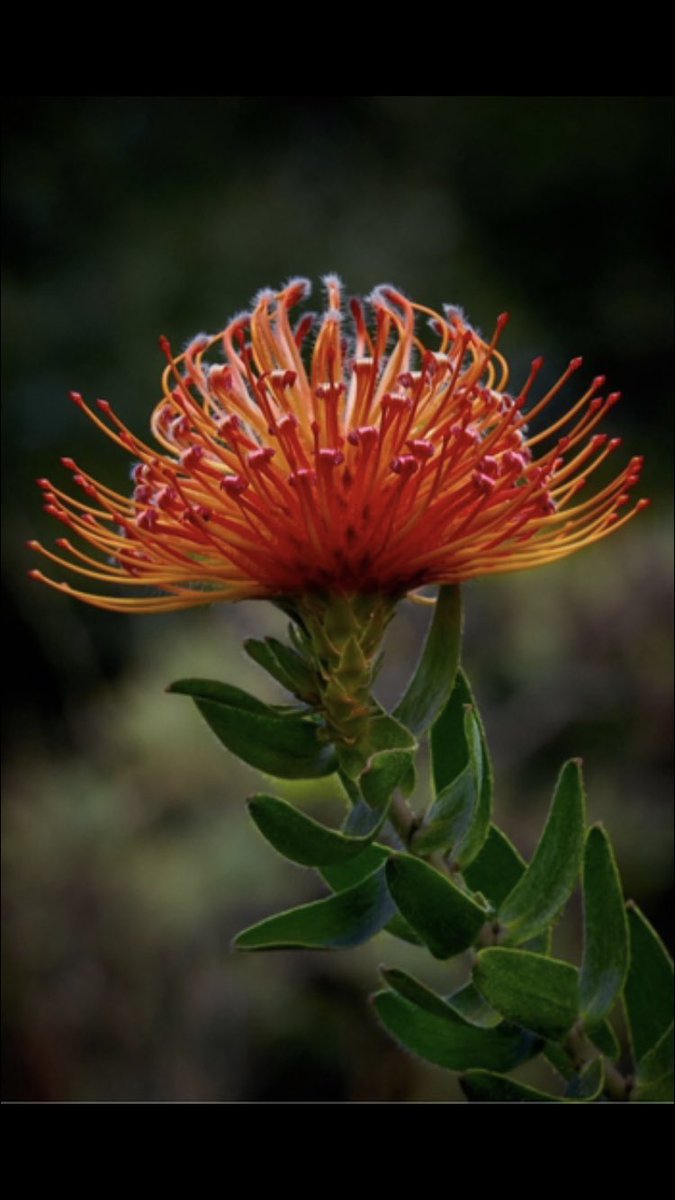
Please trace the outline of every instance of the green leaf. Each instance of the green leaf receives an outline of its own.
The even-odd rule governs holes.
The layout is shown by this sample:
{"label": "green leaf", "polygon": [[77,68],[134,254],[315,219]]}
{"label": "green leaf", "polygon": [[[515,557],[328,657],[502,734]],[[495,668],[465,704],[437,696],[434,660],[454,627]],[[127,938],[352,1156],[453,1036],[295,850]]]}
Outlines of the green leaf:
{"label": "green leaf", "polygon": [[635,1091],[631,1099],[643,1102],[673,1102],[673,1059],[674,1053],[673,1024],[656,1044],[642,1059],[638,1066]]}
{"label": "green leaf", "polygon": [[493,782],[492,769],[484,730],[478,710],[474,704],[465,710],[464,730],[469,752],[470,767],[475,789],[474,804],[470,822],[459,843],[454,847],[453,858],[463,869],[476,858],[488,837],[492,812]]}
{"label": "green leaf", "polygon": [[499,908],[498,919],[507,929],[506,943],[522,943],[540,933],[559,915],[570,896],[578,877],[583,845],[585,821],[585,801],[579,760],[572,760],[563,767],[559,777],[546,825],[536,852],[526,870]]}
{"label": "green leaf", "polygon": [[355,886],[371,875],[386,861],[392,852],[389,848],[376,843],[370,843],[359,855],[342,862],[329,865],[321,865],[320,874],[333,891],[339,892]]}
{"label": "green leaf", "polygon": [[401,940],[409,944],[420,946],[424,944],[409,924],[401,914],[397,912],[384,928],[384,931]]}
{"label": "green leaf", "polygon": [[485,998],[504,1018],[553,1040],[563,1040],[578,1016],[578,971],[569,964],[526,951],[499,947],[490,947],[479,952],[474,968],[473,977],[478,990]]}
{"label": "green leaf", "polygon": [[394,791],[398,787],[410,768],[411,756],[410,751],[397,749],[378,753],[372,757],[366,769],[359,778],[359,784],[364,801],[370,810],[378,814],[386,814]]}
{"label": "green leaf", "polygon": [[318,725],[297,711],[281,711],[264,704],[240,689],[211,681],[188,679],[172,684],[167,691],[190,696],[216,736],[234,755],[265,773],[281,778],[315,778],[331,774],[338,767],[333,747],[320,740]]}
{"label": "green leaf", "polygon": [[572,1078],[566,1089],[564,1097],[555,1096],[493,1072],[479,1070],[466,1072],[460,1079],[460,1084],[469,1101],[496,1102],[527,1102],[531,1103],[552,1102],[558,1103],[581,1102],[589,1102],[598,1098],[602,1091],[604,1076],[601,1060],[596,1059],[586,1067],[580,1075]]}
{"label": "green leaf", "polygon": [[469,1025],[449,1010],[448,1015],[435,1015],[391,991],[381,991],[372,998],[379,1019],[391,1035],[408,1050],[426,1060],[452,1070],[462,1071],[476,1065],[491,1069],[507,1071],[534,1056],[541,1047],[541,1041],[527,1031],[503,1025],[496,1029],[482,1029]]}
{"label": "green leaf", "polygon": [[473,983],[470,982],[447,998],[447,1003],[454,1011],[470,1024],[483,1028],[493,1028],[502,1022],[502,1016],[490,1006],[481,995]]}
{"label": "green leaf", "polygon": [[435,958],[449,958],[472,944],[486,919],[486,912],[445,877],[428,864],[407,854],[397,854],[392,856],[386,866],[389,887],[398,909],[423,940]]}
{"label": "green leaf", "polygon": [[446,704],[451,694],[459,662],[462,625],[461,595],[459,587],[454,584],[440,587],[432,621],[420,659],[404,695],[393,713],[394,717],[415,734],[421,734],[431,725]]}
{"label": "green leaf", "polygon": [[352,838],[327,828],[311,817],[299,811],[285,801],[269,795],[257,794],[247,801],[250,814],[262,834],[278,852],[288,859],[302,865],[315,867],[345,862],[362,853],[368,843],[369,838]]}
{"label": "green leaf", "polygon": [[316,703],[319,698],[316,676],[310,665],[303,657],[290,647],[272,637],[268,637],[263,641],[251,638],[244,640],[244,648],[248,655],[289,691],[310,703]]}
{"label": "green leaf", "polygon": [[484,894],[496,909],[511,891],[525,871],[525,862],[505,834],[493,824],[490,828],[487,839],[478,855],[464,872],[465,881],[472,890]]}
{"label": "green leaf", "polygon": [[574,1067],[569,1055],[560,1043],[555,1041],[547,1041],[543,1050],[543,1055],[561,1076],[564,1080],[569,1081],[574,1077],[575,1073]]}
{"label": "green leaf", "polygon": [[624,990],[624,998],[632,1047],[636,1061],[640,1061],[659,1041],[667,1031],[672,1020],[673,1008],[673,963],[659,936],[637,906],[630,900],[627,907],[630,947],[630,964]]}
{"label": "green leaf", "polygon": [[467,678],[461,668],[457,674],[453,691],[448,702],[431,731],[432,772],[436,799],[426,819],[424,827],[417,833],[414,843],[417,852],[427,854],[437,849],[452,849],[454,861],[464,869],[477,855],[488,837],[492,804],[493,781],[491,764],[484,731]]}
{"label": "green leaf", "polygon": [[401,969],[380,967],[380,971],[385,981],[398,994],[418,1007],[434,1015],[447,1019],[453,1019],[453,1011],[443,998],[414,977]]}
{"label": "green leaf", "polygon": [[454,848],[466,833],[472,817],[476,801],[475,777],[468,762],[459,775],[441,791],[430,810],[424,825],[415,835],[413,842],[416,853],[426,855],[437,850],[445,851]]}
{"label": "green leaf", "polygon": [[384,712],[380,712],[371,719],[366,738],[351,746],[341,744],[336,747],[341,773],[351,779],[358,779],[376,755],[386,751],[403,750],[414,753],[418,745],[414,736],[399,722]]}
{"label": "green leaf", "polygon": [[523,1084],[504,1075],[484,1070],[470,1070],[461,1076],[459,1081],[463,1091],[470,1102],[491,1102],[495,1103],[514,1102],[539,1103],[544,1102],[559,1102],[560,1098]]}
{"label": "green leaf", "polygon": [[395,908],[387,889],[384,868],[380,869],[356,885],[331,897],[295,908],[266,919],[239,934],[234,943],[235,948],[241,950],[260,950],[302,948],[309,949],[339,949],[361,945],[379,932],[394,913]]}
{"label": "green leaf", "polygon": [[621,1049],[615,1033],[608,1020],[604,1019],[597,1021],[585,1021],[584,1029],[588,1037],[598,1049],[612,1061],[618,1060],[621,1055]]}
{"label": "green leaf", "polygon": [[579,1074],[572,1077],[566,1085],[564,1097],[564,1101],[591,1102],[597,1100],[602,1093],[604,1085],[604,1068],[601,1058],[595,1058],[588,1063]]}
{"label": "green leaf", "polygon": [[593,1021],[605,1017],[611,1010],[624,984],[628,968],[628,928],[619,874],[608,836],[600,825],[595,825],[588,831],[584,856],[583,881],[584,913],[584,949],[580,980],[581,1011],[584,1017]]}

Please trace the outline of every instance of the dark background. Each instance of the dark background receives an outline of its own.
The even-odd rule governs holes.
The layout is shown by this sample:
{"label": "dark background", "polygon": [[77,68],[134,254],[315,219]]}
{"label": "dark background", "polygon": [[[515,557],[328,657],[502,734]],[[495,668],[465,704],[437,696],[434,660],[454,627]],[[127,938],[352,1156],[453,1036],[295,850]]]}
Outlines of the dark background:
{"label": "dark background", "polygon": [[[458,1097],[453,1077],[407,1058],[375,1026],[365,998],[376,986],[378,961],[406,967],[448,992],[457,972],[382,934],[373,944],[343,955],[233,956],[228,942],[243,925],[321,892],[314,876],[279,860],[247,821],[242,800],[261,780],[218,748],[188,700],[164,694],[165,684],[183,675],[221,676],[277,700],[273,686],[241,652],[242,636],[284,629],[272,606],[253,603],[151,617],[103,613],[63,599],[27,579],[27,537],[51,540],[60,533],[42,512],[35,476],[67,480],[58,456],[70,453],[107,484],[126,488],[127,462],[66,399],[69,388],[111,400],[141,434],[158,395],[161,332],[178,346],[199,330],[215,331],[262,286],[336,270],[357,295],[387,280],[428,305],[457,301],[485,333],[504,308],[513,315],[502,345],[519,382],[534,354],[544,353],[551,382],[574,354],[584,354],[587,377],[602,372],[625,396],[605,427],[625,439],[620,455],[646,454],[642,489],[654,506],[614,538],[544,570],[489,579],[466,586],[467,626],[464,659],[483,710],[495,761],[498,817],[524,853],[533,848],[560,763],[572,754],[584,757],[591,818],[604,820],[615,842],[626,888],[670,940],[671,714],[671,103],[658,98],[396,97],[17,98],[7,105],[5,129],[4,388],[5,650],[5,1098],[41,1100],[432,1100]],[[415,652],[426,614],[404,604],[395,624],[397,653],[384,672],[381,695],[392,699]],[[324,816],[336,810],[330,783],[273,786]],[[558,952],[579,955],[577,899],[556,933]]]}

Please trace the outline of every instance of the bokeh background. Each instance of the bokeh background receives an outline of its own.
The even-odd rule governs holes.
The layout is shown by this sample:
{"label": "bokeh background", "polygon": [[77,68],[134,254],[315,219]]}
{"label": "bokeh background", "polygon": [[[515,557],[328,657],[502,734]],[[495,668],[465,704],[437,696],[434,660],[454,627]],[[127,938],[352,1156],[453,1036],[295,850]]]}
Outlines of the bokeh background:
{"label": "bokeh background", "polygon": [[[482,707],[495,760],[498,815],[524,853],[534,846],[559,766],[570,754],[584,757],[591,817],[605,821],[615,842],[626,886],[669,942],[671,861],[671,276],[669,268],[672,104],[657,98],[393,97],[19,98],[9,102],[5,123],[4,434],[5,595],[6,599],[4,1097],[27,1100],[439,1100],[459,1097],[453,1077],[405,1057],[374,1024],[367,1003],[380,962],[406,967],[448,991],[457,973],[384,934],[356,953],[235,956],[228,949],[233,934],[259,917],[322,893],[316,877],[279,859],[248,822],[242,801],[261,780],[219,748],[187,699],[164,694],[165,684],[184,675],[219,676],[278,701],[274,685],[241,652],[243,636],[284,630],[277,610],[254,603],[153,617],[121,617],[70,602],[27,580],[26,538],[59,535],[41,509],[35,476],[66,480],[58,456],[72,454],[109,485],[125,487],[128,464],[66,399],[69,388],[111,399],[131,426],[142,432],[158,395],[160,331],[179,344],[201,329],[215,331],[263,285],[336,270],[355,294],[388,280],[430,305],[457,301],[485,332],[504,308],[513,314],[503,345],[519,380],[533,355],[543,352],[552,381],[572,355],[583,354],[588,378],[602,371],[625,396],[607,426],[626,439],[621,454],[646,454],[643,490],[654,506],[615,538],[545,570],[481,581],[466,588],[467,623],[464,659]],[[405,604],[395,622],[396,652],[382,678],[381,697],[394,699],[417,647],[427,613]],[[331,784],[279,786],[319,816],[336,812]],[[558,951],[578,956],[578,897],[556,933]]]}

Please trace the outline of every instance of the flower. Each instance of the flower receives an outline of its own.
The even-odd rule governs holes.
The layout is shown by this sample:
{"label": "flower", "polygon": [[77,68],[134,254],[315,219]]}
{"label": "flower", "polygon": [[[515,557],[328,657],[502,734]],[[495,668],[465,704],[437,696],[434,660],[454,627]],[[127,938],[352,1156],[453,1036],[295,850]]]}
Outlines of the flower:
{"label": "flower", "polygon": [[[326,277],[327,306],[321,318],[307,312],[292,329],[290,312],[311,290],[306,280],[293,280],[279,292],[263,290],[249,312],[236,316],[219,335],[195,337],[181,355],[174,355],[166,338],[159,341],[168,361],[162,380],[163,395],[152,416],[153,447],[130,432],[106,400],[92,408],[75,392],[71,399],[134,460],[132,495],[123,495],[96,481],[69,458],[63,459],[83,497],[75,500],[47,480],[40,480],[48,511],[79,539],[59,538],[56,546],[70,558],[31,541],[30,546],[61,566],[105,586],[105,594],[85,592],[34,571],[30,574],[59,590],[106,609],[137,612],[168,611],[222,600],[306,595],[310,593],[399,595],[431,583],[448,583],[541,565],[579,550],[615,531],[649,502],[642,500],[622,514],[643,462],[635,457],[614,479],[585,499],[581,495],[589,478],[621,442],[595,430],[620,396],[602,393],[604,377],[595,378],[574,403],[542,429],[533,424],[583,364],[575,357],[557,382],[539,399],[530,400],[543,362],[537,358],[521,391],[508,393],[509,368],[497,346],[508,316],[499,316],[493,338],[484,341],[455,306],[440,314],[411,301],[393,286],[382,285],[364,302],[351,299],[347,322],[339,279]],[[428,316],[435,348],[429,347],[416,327],[419,316]],[[113,584],[139,590],[140,595],[108,595]],[[309,335],[316,328],[313,350],[305,353]]]}

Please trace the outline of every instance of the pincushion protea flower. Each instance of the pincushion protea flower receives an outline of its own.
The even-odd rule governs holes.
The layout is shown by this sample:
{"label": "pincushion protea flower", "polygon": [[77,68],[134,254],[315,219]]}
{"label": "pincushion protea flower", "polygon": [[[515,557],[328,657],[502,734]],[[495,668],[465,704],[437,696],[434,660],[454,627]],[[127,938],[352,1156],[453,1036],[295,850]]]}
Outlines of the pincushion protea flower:
{"label": "pincushion protea flower", "polygon": [[[612,481],[585,500],[581,494],[589,478],[620,443],[595,430],[619,397],[600,394],[605,380],[598,376],[562,416],[543,428],[532,425],[583,363],[576,357],[545,396],[529,401],[543,360],[537,358],[521,391],[507,393],[508,367],[497,346],[507,318],[502,314],[488,343],[471,327],[458,309],[446,306],[443,315],[410,301],[392,286],[379,286],[365,303],[352,299],[348,326],[337,277],[326,277],[327,307],[321,318],[306,313],[292,329],[290,312],[310,291],[305,280],[293,280],[279,292],[264,290],[250,312],[235,317],[221,334],[197,336],[180,356],[161,338],[168,362],[162,381],[163,395],[151,418],[156,447],[131,433],[106,401],[97,401],[98,412],[74,392],[73,401],[134,460],[132,495],[123,495],[96,481],[70,459],[63,458],[83,496],[75,500],[44,479],[46,509],[95,553],[60,537],[57,544],[69,559],[32,541],[31,548],[85,578],[105,585],[105,594],[82,591],[33,571],[32,575],[57,589],[105,609],[138,612],[169,611],[221,600],[313,594],[397,596],[426,584],[447,583],[544,564],[592,544],[630,520],[646,501],[620,515],[643,462],[635,457]],[[430,318],[434,347],[427,345],[416,326],[418,314]],[[140,589],[139,596],[109,596],[110,584]],[[303,350],[314,327],[318,326],[311,355]]]}

